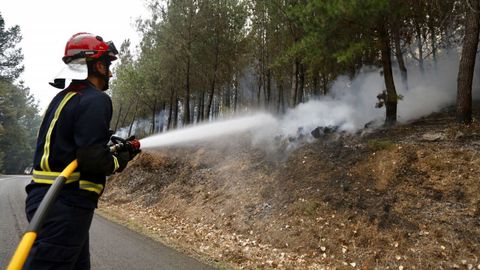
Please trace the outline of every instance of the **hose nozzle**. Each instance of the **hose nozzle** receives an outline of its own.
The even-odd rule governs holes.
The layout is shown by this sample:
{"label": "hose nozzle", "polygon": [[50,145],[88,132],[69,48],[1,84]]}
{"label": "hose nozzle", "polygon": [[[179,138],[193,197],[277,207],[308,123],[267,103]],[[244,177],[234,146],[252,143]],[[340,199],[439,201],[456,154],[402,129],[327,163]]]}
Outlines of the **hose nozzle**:
{"label": "hose nozzle", "polygon": [[110,148],[110,152],[114,153],[117,152],[121,151],[125,151],[125,150],[131,153],[136,153],[140,152],[140,141],[133,136],[130,137],[126,139],[116,136],[112,136],[110,140],[114,143],[113,144]]}

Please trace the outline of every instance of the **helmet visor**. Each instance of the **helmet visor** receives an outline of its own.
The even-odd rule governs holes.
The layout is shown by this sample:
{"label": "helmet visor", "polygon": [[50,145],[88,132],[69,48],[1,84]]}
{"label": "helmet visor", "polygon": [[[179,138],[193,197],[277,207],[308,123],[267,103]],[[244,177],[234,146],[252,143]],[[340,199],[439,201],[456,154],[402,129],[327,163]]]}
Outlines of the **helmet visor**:
{"label": "helmet visor", "polygon": [[113,42],[111,41],[106,42],[106,43],[108,46],[108,52],[107,50],[108,56],[109,56],[111,61],[113,61],[117,59],[116,55],[118,54],[118,51],[115,46]]}

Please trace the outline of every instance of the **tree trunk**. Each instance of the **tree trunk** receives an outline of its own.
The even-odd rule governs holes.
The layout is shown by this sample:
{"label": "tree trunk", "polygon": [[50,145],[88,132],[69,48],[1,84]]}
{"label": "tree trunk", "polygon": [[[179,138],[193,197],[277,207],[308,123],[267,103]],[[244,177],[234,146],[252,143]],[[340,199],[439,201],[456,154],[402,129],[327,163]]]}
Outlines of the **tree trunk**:
{"label": "tree trunk", "polygon": [[262,82],[262,77],[263,76],[259,75],[258,83],[257,100],[257,105],[260,109],[261,103],[261,98]]}
{"label": "tree trunk", "polygon": [[315,70],[313,73],[313,79],[312,77],[313,83],[313,95],[316,96],[320,96],[319,81],[319,75],[320,77],[318,70]]}
{"label": "tree trunk", "polygon": [[214,121],[216,117],[216,99],[214,99],[212,103],[211,118],[212,121]]}
{"label": "tree trunk", "polygon": [[384,78],[387,94],[386,103],[385,101],[386,109],[386,115],[385,126],[391,126],[396,124],[397,118],[397,95],[394,82],[391,61],[390,55],[391,55],[390,41],[388,32],[385,26],[382,26],[379,32],[380,36],[382,63],[384,74]]}
{"label": "tree trunk", "polygon": [[282,110],[282,106],[283,92],[284,92],[283,87],[284,87],[282,82],[280,81],[278,81],[278,92],[277,109],[277,114],[279,114],[283,112]]}
{"label": "tree trunk", "polygon": [[122,110],[123,106],[123,104],[120,104],[120,106],[117,117],[116,118],[116,122],[114,127],[114,131],[118,131],[117,130],[119,123]]}
{"label": "tree trunk", "polygon": [[329,76],[328,74],[322,73],[322,88],[323,94],[325,97],[328,93]]}
{"label": "tree trunk", "polygon": [[184,118],[184,125],[188,125],[190,122],[190,69],[191,61],[190,56],[188,56],[187,63],[186,82],[185,102],[184,107],[185,107]]}
{"label": "tree trunk", "polygon": [[294,71],[295,72],[294,74],[293,97],[293,106],[294,108],[297,104],[298,89],[299,81],[298,83],[299,75],[299,61],[297,60],[295,60]]}
{"label": "tree trunk", "polygon": [[260,63],[259,85],[258,94],[258,106],[260,109],[261,105],[261,92],[263,89],[264,95],[264,102],[265,106],[267,104],[266,89],[266,81],[265,77],[266,73],[266,67],[267,51],[268,49],[266,43],[267,36],[266,15],[267,17],[265,10],[266,12],[265,1],[264,3],[262,15],[262,26],[261,49],[261,53],[259,61]]}
{"label": "tree trunk", "polygon": [[271,96],[271,71],[269,67],[266,72],[266,79],[265,96],[265,100],[266,108],[269,109]]}
{"label": "tree trunk", "polygon": [[437,62],[437,43],[435,27],[433,24],[433,19],[431,18],[433,17],[429,18],[429,23],[430,37],[432,52],[432,56],[434,64],[435,66]]}
{"label": "tree trunk", "polygon": [[121,127],[125,127],[126,126],[127,118],[130,112],[131,106],[132,108],[132,104],[133,103],[129,102],[129,105],[126,112],[125,112],[124,116],[122,120]]}
{"label": "tree trunk", "polygon": [[207,115],[209,115],[212,105],[212,103],[215,91],[217,76],[218,65],[219,53],[219,49],[218,36],[215,38],[217,38],[215,48],[214,67],[212,80],[211,82],[210,89],[209,100],[207,108]]}
{"label": "tree trunk", "polygon": [[218,118],[220,110],[220,104],[221,104],[220,100],[217,100],[215,104],[215,117]]}
{"label": "tree trunk", "polygon": [[392,28],[392,32],[394,41],[395,50],[395,54],[399,67],[402,80],[402,82],[407,90],[409,89],[408,84],[408,78],[407,69],[403,58],[400,41],[400,34],[398,24],[394,24]]}
{"label": "tree trunk", "polygon": [[169,130],[173,127],[171,126],[172,122],[173,109],[174,103],[173,105],[174,99],[174,91],[172,87],[170,97],[170,102],[168,118],[167,123],[167,130]]}
{"label": "tree trunk", "polygon": [[137,100],[135,105],[135,109],[132,119],[129,129],[127,138],[128,136],[129,138],[132,134],[132,131],[133,127],[136,117],[138,109],[138,100]]}
{"label": "tree trunk", "polygon": [[237,111],[238,97],[238,82],[235,74],[234,83],[234,101],[233,112],[235,113]]}
{"label": "tree trunk", "polygon": [[225,86],[224,102],[225,106],[225,110],[229,110],[231,106],[231,83],[228,83],[226,87]]}
{"label": "tree trunk", "polygon": [[465,22],[465,33],[457,81],[457,91],[456,118],[457,122],[468,124],[472,123],[472,84],[474,72],[477,48],[478,49],[480,16],[479,13],[480,7],[479,0],[470,0],[469,2],[471,6],[467,4],[466,8],[467,12]]}
{"label": "tree trunk", "polygon": [[151,134],[155,134],[156,130],[155,131],[156,125],[156,118],[157,102],[157,98],[155,97],[153,105],[152,114],[152,125]]}
{"label": "tree trunk", "polygon": [[419,23],[416,23],[416,28],[415,26],[416,32],[417,46],[418,54],[418,58],[420,70],[423,76],[424,72],[423,55],[423,44],[422,31],[421,27]]}
{"label": "tree trunk", "polygon": [[298,97],[297,102],[300,103],[304,102],[304,98],[305,72],[305,68],[304,64],[300,63],[299,68],[299,78],[298,93]]}
{"label": "tree trunk", "polygon": [[[214,78],[211,83],[210,87],[210,91],[208,101],[207,108],[205,113],[209,118],[210,113],[212,110],[212,106],[214,97],[215,89],[215,78]],[[212,114],[213,116],[213,113]]]}
{"label": "tree trunk", "polygon": [[164,100],[161,104],[160,110],[159,125],[159,129],[158,127],[159,132],[163,132],[164,126],[164,118],[166,106],[166,102]]}
{"label": "tree trunk", "polygon": [[205,93],[206,92],[202,91],[202,99],[201,114],[201,121],[205,121]]}
{"label": "tree trunk", "polygon": [[179,101],[178,97],[176,94],[175,101],[174,117],[173,121],[174,119],[173,126],[174,124],[174,128],[175,130],[178,126],[178,120],[179,108],[179,104],[178,106]]}
{"label": "tree trunk", "polygon": [[195,117],[194,118],[195,114],[195,109],[196,105],[195,98],[192,103],[191,101],[190,116],[190,123],[194,123]]}
{"label": "tree trunk", "polygon": [[198,112],[197,119],[197,123],[200,123],[204,118],[204,99],[205,93],[206,92],[202,91],[200,96],[199,99]]}

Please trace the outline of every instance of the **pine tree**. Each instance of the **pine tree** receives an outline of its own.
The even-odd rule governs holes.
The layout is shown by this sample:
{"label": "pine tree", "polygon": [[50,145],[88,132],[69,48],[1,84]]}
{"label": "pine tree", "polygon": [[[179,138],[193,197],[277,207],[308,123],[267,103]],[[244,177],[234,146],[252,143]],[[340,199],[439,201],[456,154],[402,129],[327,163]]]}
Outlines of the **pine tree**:
{"label": "pine tree", "polygon": [[36,103],[28,88],[24,86],[22,82],[18,83],[15,82],[18,78],[23,70],[22,62],[23,58],[21,48],[16,48],[21,40],[20,28],[16,25],[6,30],[4,21],[0,14],[0,146],[0,172],[5,173],[18,173],[23,172],[24,168],[31,165],[35,145],[36,135],[40,123],[40,119]]}
{"label": "pine tree", "polygon": [[23,55],[21,49],[17,47],[22,38],[19,26],[17,25],[7,29],[5,29],[5,22],[0,12],[0,80],[4,80],[10,82],[12,82],[20,76],[24,69],[24,67],[21,63],[23,60]]}
{"label": "pine tree", "polygon": [[458,82],[457,89],[457,113],[456,117],[458,122],[468,124],[472,122],[472,86],[475,63],[479,39],[480,23],[480,5],[479,0],[469,0],[465,2],[466,15],[465,22],[465,33],[462,53],[460,63],[457,82]]}

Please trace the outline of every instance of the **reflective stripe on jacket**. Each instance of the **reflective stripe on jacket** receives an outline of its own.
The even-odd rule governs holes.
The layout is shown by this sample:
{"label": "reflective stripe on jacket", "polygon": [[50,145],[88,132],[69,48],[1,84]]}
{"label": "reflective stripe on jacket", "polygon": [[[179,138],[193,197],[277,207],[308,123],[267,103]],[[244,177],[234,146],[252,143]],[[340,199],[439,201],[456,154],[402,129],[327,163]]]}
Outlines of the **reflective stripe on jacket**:
{"label": "reflective stripe on jacket", "polygon": [[[93,182],[85,180],[80,180],[80,172],[72,173],[68,179],[67,178],[66,184],[70,184],[78,181],[80,189],[89,191],[97,193],[99,196],[103,192],[104,186],[103,184],[97,184]],[[50,172],[33,170],[32,181],[38,184],[52,184],[58,176],[60,176],[61,172]]]}

